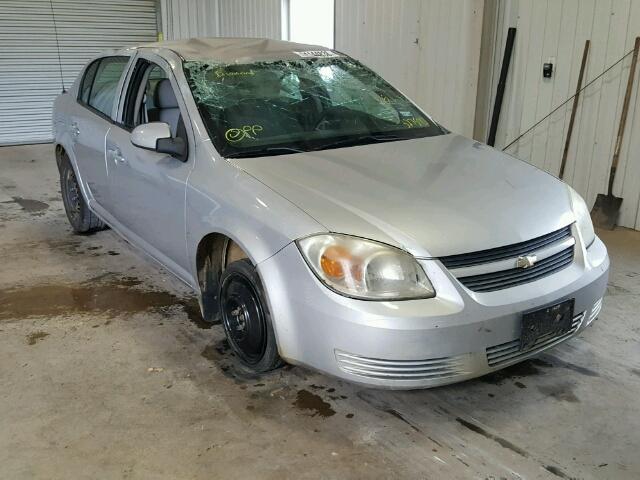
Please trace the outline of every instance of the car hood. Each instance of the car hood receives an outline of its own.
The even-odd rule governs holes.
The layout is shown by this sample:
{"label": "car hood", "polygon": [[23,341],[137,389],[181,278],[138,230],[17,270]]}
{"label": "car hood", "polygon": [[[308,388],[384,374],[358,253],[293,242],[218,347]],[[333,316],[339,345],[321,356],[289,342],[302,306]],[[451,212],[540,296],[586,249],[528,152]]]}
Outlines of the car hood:
{"label": "car hood", "polygon": [[330,231],[349,234],[384,242],[403,248],[418,257],[437,257],[492,248],[528,240],[566,226],[574,220],[567,188],[563,183],[545,172],[485,145],[458,135],[449,134],[440,136],[288,155],[230,160],[234,164],[295,204]]}

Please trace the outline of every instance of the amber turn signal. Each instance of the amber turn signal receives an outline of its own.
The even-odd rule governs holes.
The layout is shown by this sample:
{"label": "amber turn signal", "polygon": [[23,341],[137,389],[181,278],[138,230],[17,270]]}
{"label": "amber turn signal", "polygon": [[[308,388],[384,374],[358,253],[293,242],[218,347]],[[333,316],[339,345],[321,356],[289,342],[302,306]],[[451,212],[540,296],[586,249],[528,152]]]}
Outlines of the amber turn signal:
{"label": "amber turn signal", "polygon": [[343,266],[344,264],[349,265],[351,258],[351,256],[347,249],[341,246],[333,245],[325,249],[320,258],[320,265],[323,271],[328,277],[336,279],[343,279],[345,274]]}

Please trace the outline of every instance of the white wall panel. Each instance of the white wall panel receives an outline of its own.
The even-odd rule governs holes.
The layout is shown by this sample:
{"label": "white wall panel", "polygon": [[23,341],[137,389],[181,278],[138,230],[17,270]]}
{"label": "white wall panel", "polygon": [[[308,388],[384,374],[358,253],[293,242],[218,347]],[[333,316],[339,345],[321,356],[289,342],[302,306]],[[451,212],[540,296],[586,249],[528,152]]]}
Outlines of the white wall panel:
{"label": "white wall panel", "polygon": [[473,133],[482,27],[483,0],[454,0],[450,1],[432,0],[336,0],[336,49],[353,56],[383,75],[388,80],[404,92],[436,119],[452,130],[469,136]]}
{"label": "white wall panel", "polygon": [[165,39],[170,40],[198,37],[252,37],[281,38],[281,0],[161,0],[162,22],[162,29]]}
{"label": "white wall panel", "polygon": [[219,0],[161,0],[162,29],[164,38],[167,40],[183,39],[195,37],[209,37],[218,36],[220,31],[219,20]]}
{"label": "white wall panel", "polygon": [[233,37],[261,37],[281,39],[281,0],[161,0],[162,23],[164,38],[168,40],[181,39],[196,37],[212,37],[216,36]]}
{"label": "white wall panel", "polygon": [[[595,78],[633,47],[635,36],[640,34],[640,0],[499,0],[496,33],[496,53],[493,61],[490,91],[478,93],[490,96],[492,106],[501,64],[507,28],[517,27],[515,44],[496,141],[497,148],[505,146],[571,96],[575,90],[585,40],[590,39],[591,43],[584,84]],[[578,109],[564,179],[584,196],[590,207],[598,193],[606,193],[610,164],[631,60],[630,56],[582,92]],[[638,92],[640,72],[637,72],[618,172],[614,186],[614,194],[624,198],[619,225],[640,229],[640,113]],[[558,174],[571,110],[570,102],[507,150],[512,154],[553,174]],[[542,78],[542,65],[551,57],[555,58],[553,78]],[[490,122],[488,111],[485,126]]]}
{"label": "white wall panel", "polygon": [[220,35],[228,37],[261,37],[276,39],[281,39],[282,30],[281,25],[281,0],[218,0],[220,3]]}

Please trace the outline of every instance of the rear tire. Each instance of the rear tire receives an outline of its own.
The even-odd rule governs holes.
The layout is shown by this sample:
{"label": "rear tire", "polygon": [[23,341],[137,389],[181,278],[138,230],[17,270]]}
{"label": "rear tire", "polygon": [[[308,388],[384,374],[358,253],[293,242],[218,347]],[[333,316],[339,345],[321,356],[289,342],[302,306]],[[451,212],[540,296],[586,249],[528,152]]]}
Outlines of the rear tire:
{"label": "rear tire", "polygon": [[89,208],[84,198],[76,176],[70,161],[66,154],[63,154],[60,163],[60,179],[62,198],[66,214],[70,224],[74,232],[82,234],[90,233],[105,228],[105,225]]}
{"label": "rear tire", "polygon": [[258,273],[249,259],[243,259],[230,263],[224,271],[220,280],[219,309],[226,336],[230,346],[244,366],[257,373],[266,372],[274,369],[284,364],[278,353],[276,340],[266,299]]}

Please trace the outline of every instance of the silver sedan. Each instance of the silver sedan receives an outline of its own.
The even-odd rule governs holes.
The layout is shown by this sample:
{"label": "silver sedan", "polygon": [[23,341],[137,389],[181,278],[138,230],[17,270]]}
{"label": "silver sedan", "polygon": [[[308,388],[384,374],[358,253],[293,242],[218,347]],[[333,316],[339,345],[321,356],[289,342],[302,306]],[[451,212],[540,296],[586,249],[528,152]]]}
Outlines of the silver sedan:
{"label": "silver sedan", "polygon": [[55,148],[65,208],[73,229],[81,234],[108,226],[154,258],[197,292],[205,321],[222,323],[230,346],[249,369],[263,373],[286,362],[305,365],[354,382],[389,388],[421,388],[471,379],[522,360],[577,335],[599,315],[610,266],[605,246],[595,235],[584,200],[568,186],[546,173],[483,144],[449,132],[373,71],[346,55],[321,47],[257,39],[193,39],[145,45],[103,55],[88,63],[71,89],[57,98],[54,110]]}

